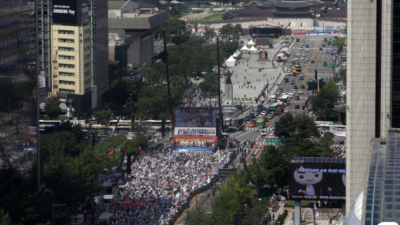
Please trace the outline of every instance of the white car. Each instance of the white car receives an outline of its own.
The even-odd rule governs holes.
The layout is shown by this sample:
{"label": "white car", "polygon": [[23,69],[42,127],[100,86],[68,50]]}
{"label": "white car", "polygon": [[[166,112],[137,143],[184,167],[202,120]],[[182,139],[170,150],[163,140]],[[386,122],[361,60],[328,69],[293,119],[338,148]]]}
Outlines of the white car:
{"label": "white car", "polygon": [[303,91],[301,90],[300,89],[299,94],[303,94]]}
{"label": "white car", "polygon": [[311,59],[307,58],[306,57],[306,61],[309,61]]}
{"label": "white car", "polygon": [[266,114],[266,112],[264,111],[263,112],[262,111],[260,115],[262,116],[265,116]]}
{"label": "white car", "polygon": [[297,57],[295,57],[294,60],[295,61],[299,60],[299,58]]}
{"label": "white car", "polygon": [[302,57],[301,56],[301,60],[304,60],[306,58]]}
{"label": "white car", "polygon": [[305,52],[309,52],[309,49],[305,49]]}
{"label": "white car", "polygon": [[261,130],[260,133],[262,136],[266,136],[267,134],[265,130]]}
{"label": "white car", "polygon": [[298,53],[297,52],[296,56],[300,56],[302,54]]}
{"label": "white car", "polygon": [[289,109],[285,109],[284,112],[287,113],[291,111]]}

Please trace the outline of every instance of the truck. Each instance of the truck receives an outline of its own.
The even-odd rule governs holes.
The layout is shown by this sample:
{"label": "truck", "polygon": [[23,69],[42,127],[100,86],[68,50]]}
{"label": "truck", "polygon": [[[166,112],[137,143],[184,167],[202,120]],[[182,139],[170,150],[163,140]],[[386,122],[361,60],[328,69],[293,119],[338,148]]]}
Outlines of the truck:
{"label": "truck", "polygon": [[261,129],[265,127],[265,120],[263,119],[258,119],[257,122],[257,128]]}
{"label": "truck", "polygon": [[288,100],[288,95],[283,95],[280,99],[281,102],[286,103]]}
{"label": "truck", "polygon": [[335,47],[331,48],[330,53],[331,55],[335,54],[335,48],[333,48]]}

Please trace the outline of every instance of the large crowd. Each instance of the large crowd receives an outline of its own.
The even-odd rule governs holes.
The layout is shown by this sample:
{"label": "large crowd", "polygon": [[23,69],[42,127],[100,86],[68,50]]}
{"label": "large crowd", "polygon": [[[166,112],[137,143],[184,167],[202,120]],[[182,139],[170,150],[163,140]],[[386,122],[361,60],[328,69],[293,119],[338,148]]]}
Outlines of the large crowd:
{"label": "large crowd", "polygon": [[125,180],[116,181],[115,179],[106,181],[118,186],[118,199],[109,203],[100,203],[98,209],[98,214],[109,213],[113,213],[113,219],[112,224],[117,225],[168,224],[183,205],[187,203],[187,197],[194,191],[208,184],[214,176],[216,176],[219,168],[223,168],[228,162],[231,154],[229,151],[218,151],[214,152],[194,152],[172,153],[168,151],[164,154],[159,154],[154,157],[146,156],[132,163],[132,170],[131,174],[127,175]]}

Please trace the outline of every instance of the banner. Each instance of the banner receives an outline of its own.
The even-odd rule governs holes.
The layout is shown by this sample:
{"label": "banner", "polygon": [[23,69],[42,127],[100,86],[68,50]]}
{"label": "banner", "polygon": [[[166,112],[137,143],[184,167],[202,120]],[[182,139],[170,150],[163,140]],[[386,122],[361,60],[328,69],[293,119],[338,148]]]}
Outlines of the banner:
{"label": "banner", "polygon": [[171,147],[170,149],[171,153],[176,152],[182,153],[186,152],[201,151],[210,151],[214,152],[215,150],[215,148],[213,147]]}
{"label": "banner", "polygon": [[209,146],[213,144],[216,145],[217,143],[217,137],[203,137],[193,136],[189,137],[183,136],[174,136],[173,138],[173,142],[176,146],[185,147],[205,147]]}
{"label": "banner", "polygon": [[174,131],[174,135],[187,136],[216,136],[216,128],[206,128],[188,127],[175,127]]}

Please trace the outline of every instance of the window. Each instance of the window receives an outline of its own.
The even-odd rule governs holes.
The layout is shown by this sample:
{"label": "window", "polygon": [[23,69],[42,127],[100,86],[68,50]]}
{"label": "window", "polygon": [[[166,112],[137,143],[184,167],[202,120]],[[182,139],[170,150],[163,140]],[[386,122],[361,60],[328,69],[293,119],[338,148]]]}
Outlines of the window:
{"label": "window", "polygon": [[74,56],[71,56],[59,55],[59,59],[72,60],[74,60]]}
{"label": "window", "polygon": [[74,31],[66,30],[59,30],[58,33],[61,34],[69,34],[73,35],[74,33]]}
{"label": "window", "polygon": [[42,29],[42,25],[40,24],[38,24],[38,31],[41,31]]}
{"label": "window", "polygon": [[75,85],[75,82],[71,81],[65,81],[61,80],[60,79],[59,84],[70,85]]}
{"label": "window", "polygon": [[84,75],[86,78],[86,76],[90,76],[90,71],[86,71]]}
{"label": "window", "polygon": [[38,10],[37,15],[42,15],[41,10]]}
{"label": "window", "polygon": [[90,83],[90,79],[86,79],[88,80],[85,80],[85,84],[89,84]]}
{"label": "window", "polygon": [[48,31],[48,25],[44,25],[44,31]]}
{"label": "window", "polygon": [[62,68],[74,68],[74,65],[72,64],[59,64],[59,67]]}
{"label": "window", "polygon": [[64,39],[60,38],[59,37],[58,42],[74,43],[74,40],[72,39]]}
{"label": "window", "polygon": [[48,40],[44,40],[44,44],[45,46],[49,46],[49,41]]}
{"label": "window", "polygon": [[47,54],[48,54],[48,48],[44,48],[44,53]]}
{"label": "window", "polygon": [[74,48],[63,47],[59,47],[59,51],[70,51],[74,52]]}
{"label": "window", "polygon": [[87,62],[84,66],[85,68],[90,67],[90,61],[88,64]]}
{"label": "window", "polygon": [[38,33],[38,37],[39,39],[43,38],[43,37],[42,33]]}
{"label": "window", "polygon": [[65,93],[74,94],[75,92],[75,90],[63,89],[59,89],[60,94],[61,93]]}
{"label": "window", "polygon": [[44,38],[47,39],[49,38],[49,33],[47,32],[44,33]]}
{"label": "window", "polygon": [[47,9],[43,9],[43,15],[48,15],[48,13]]}
{"label": "window", "polygon": [[76,75],[74,73],[60,72],[59,71],[59,75],[62,76],[69,76],[73,77]]}
{"label": "window", "polygon": [[48,23],[48,18],[46,17],[43,18],[44,23]]}

